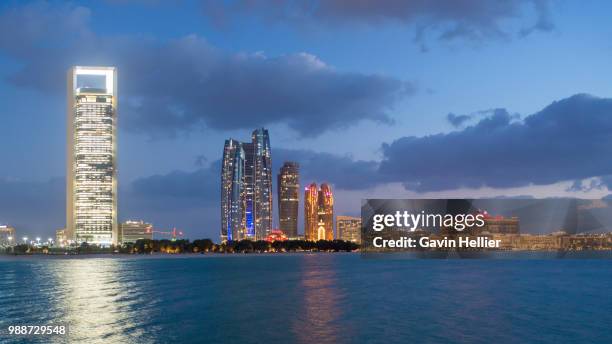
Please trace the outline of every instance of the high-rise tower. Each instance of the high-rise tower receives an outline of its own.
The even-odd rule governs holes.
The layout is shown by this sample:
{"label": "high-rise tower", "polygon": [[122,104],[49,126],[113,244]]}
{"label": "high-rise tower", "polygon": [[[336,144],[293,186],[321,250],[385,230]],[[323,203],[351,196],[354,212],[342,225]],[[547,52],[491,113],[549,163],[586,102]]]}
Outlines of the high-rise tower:
{"label": "high-rise tower", "polygon": [[316,183],[312,183],[305,188],[304,201],[304,217],[305,225],[304,229],[305,233],[305,240],[317,241],[318,200],[318,192]]}
{"label": "high-rise tower", "polygon": [[334,201],[331,187],[327,184],[322,184],[319,190],[315,182],[306,187],[304,200],[305,220],[305,238],[312,241],[323,240],[333,240],[333,205]]}
{"label": "high-rise tower", "polygon": [[240,240],[246,238],[246,214],[245,210],[246,206],[245,173],[245,152],[240,142],[232,139],[225,140],[222,164],[221,189],[221,241],[230,240]]}
{"label": "high-rise tower", "polygon": [[334,201],[332,191],[329,185],[325,183],[321,185],[318,196],[318,211],[317,236],[318,240],[333,240],[333,207]]}
{"label": "high-rise tower", "polygon": [[117,100],[117,75],[115,67],[87,67],[75,66],[68,71],[67,138],[67,238],[76,242],[87,242],[102,245],[117,244],[119,240],[117,218]]}
{"label": "high-rise tower", "polygon": [[[251,142],[244,143],[231,139],[226,141],[223,160],[222,181],[222,219],[221,240],[238,240],[242,239],[263,240],[269,235],[272,229],[272,174],[270,141],[267,129],[259,128],[252,133]],[[230,218],[234,221],[238,221],[238,215],[241,219],[241,226],[228,220]],[[232,226],[238,234],[228,231],[228,226]],[[237,162],[240,155],[240,163]]]}
{"label": "high-rise tower", "polygon": [[288,238],[297,238],[299,199],[299,164],[295,162],[285,162],[281,168],[278,177],[277,189],[278,193],[279,219],[280,228]]}
{"label": "high-rise tower", "polygon": [[253,165],[252,177],[253,187],[253,208],[255,235],[257,240],[263,240],[269,235],[272,228],[272,210],[273,206],[272,189],[272,176],[271,151],[268,130],[261,128],[256,130],[252,133]]}

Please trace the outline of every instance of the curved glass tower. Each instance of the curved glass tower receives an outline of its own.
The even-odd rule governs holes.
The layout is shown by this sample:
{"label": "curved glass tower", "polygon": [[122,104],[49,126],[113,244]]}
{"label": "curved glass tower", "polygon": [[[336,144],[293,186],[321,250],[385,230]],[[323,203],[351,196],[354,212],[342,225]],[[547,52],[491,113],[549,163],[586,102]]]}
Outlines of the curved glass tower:
{"label": "curved glass tower", "polygon": [[221,201],[221,241],[230,240],[240,240],[246,238],[246,228],[245,224],[246,220],[245,211],[246,200],[245,185],[245,152],[241,143],[232,139],[225,141],[222,165],[222,177],[221,184],[222,188]]}

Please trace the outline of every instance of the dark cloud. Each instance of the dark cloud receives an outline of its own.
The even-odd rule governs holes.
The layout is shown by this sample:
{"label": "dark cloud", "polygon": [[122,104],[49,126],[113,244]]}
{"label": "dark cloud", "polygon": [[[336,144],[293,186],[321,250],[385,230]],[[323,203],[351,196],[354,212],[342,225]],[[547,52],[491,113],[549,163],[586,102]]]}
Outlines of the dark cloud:
{"label": "dark cloud", "polygon": [[472,118],[470,115],[457,115],[452,113],[448,113],[447,118],[448,122],[454,127],[459,127]]}
{"label": "dark cloud", "polygon": [[[536,31],[551,31],[554,27],[551,17],[548,0],[523,0],[519,1],[487,0],[465,0],[443,1],[415,0],[411,1],[397,0],[331,0],[323,1],[293,0],[243,0],[227,2],[208,0],[203,0],[204,13],[217,24],[226,24],[234,19],[239,22],[237,15],[248,16],[257,16],[266,20],[276,22],[284,22],[295,25],[321,24],[333,26],[351,24],[380,25],[390,23],[399,23],[413,26],[415,30],[415,40],[422,44],[428,34],[436,35],[438,39],[448,41],[458,39],[465,39],[473,41],[480,41],[493,38],[508,38],[515,33],[522,38]],[[516,29],[507,22],[517,22],[520,29]]]}
{"label": "dark cloud", "polygon": [[170,136],[200,128],[204,126],[217,129],[244,129],[282,123],[297,131],[302,136],[315,136],[327,130],[347,127],[364,120],[391,123],[389,113],[396,103],[415,91],[412,84],[386,76],[341,72],[311,54],[299,53],[270,57],[261,53],[245,54],[231,54],[219,50],[197,35],[162,41],[143,36],[100,36],[89,29],[90,10],[82,7],[52,6],[43,2],[9,10],[0,14],[0,30],[15,34],[0,36],[0,54],[16,59],[22,67],[8,77],[16,85],[60,94],[65,88],[66,70],[73,65],[117,65],[119,76],[120,107],[123,128],[149,133],[153,136]]}
{"label": "dark cloud", "polygon": [[525,186],[530,184],[541,185],[570,180],[578,180],[612,174],[612,142],[612,99],[595,97],[581,94],[551,104],[539,112],[527,117],[522,121],[513,121],[514,117],[506,111],[499,111],[460,131],[422,137],[403,137],[383,146],[384,157],[378,175],[382,180],[403,182],[407,188],[419,191],[428,191],[487,186],[500,188]]}
{"label": "dark cloud", "polygon": [[504,118],[508,117],[512,120],[516,120],[520,119],[520,114],[512,114],[508,113],[506,109],[500,108],[495,108],[493,109],[481,110],[473,113],[467,114],[459,114],[449,113],[446,118],[449,123],[454,127],[458,128],[464,126],[467,122],[484,117],[493,117]]}

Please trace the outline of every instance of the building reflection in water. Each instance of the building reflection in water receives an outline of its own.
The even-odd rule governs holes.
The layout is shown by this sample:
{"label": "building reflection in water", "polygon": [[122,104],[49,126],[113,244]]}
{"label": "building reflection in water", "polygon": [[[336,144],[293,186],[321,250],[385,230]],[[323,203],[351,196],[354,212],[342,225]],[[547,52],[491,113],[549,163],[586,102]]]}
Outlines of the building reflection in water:
{"label": "building reflection in water", "polygon": [[132,274],[128,281],[124,276],[131,273],[126,269],[126,263],[111,259],[71,259],[66,262],[64,271],[58,271],[56,278],[63,287],[65,309],[63,322],[67,323],[69,327],[69,342],[103,343],[112,342],[133,342],[143,338],[143,321],[148,318],[147,313],[147,308],[138,305],[146,304],[146,300],[142,300],[142,290],[145,286]]}
{"label": "building reflection in water", "polygon": [[339,333],[340,324],[343,314],[340,306],[341,300],[344,296],[338,285],[337,273],[334,267],[329,264],[334,262],[324,255],[318,254],[304,257],[303,262],[300,282],[297,286],[303,294],[299,296],[302,307],[298,308],[292,328],[299,343],[341,343],[346,339],[346,333]]}

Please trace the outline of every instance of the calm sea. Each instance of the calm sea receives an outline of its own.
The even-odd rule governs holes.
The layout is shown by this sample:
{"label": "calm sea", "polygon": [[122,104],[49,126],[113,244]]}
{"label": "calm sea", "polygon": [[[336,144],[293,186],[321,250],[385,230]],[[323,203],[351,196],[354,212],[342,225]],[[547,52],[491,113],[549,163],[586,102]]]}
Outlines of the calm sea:
{"label": "calm sea", "polygon": [[[552,343],[575,342],[612,343],[612,260],[451,260],[363,259],[357,254],[297,254],[293,255],[261,255],[86,258],[0,257],[0,325],[3,332],[12,324],[69,324],[69,337],[26,338],[22,342],[145,343],[404,343],[418,342],[441,343],[512,343],[529,342]],[[0,335],[0,342],[11,342],[11,338]]]}

